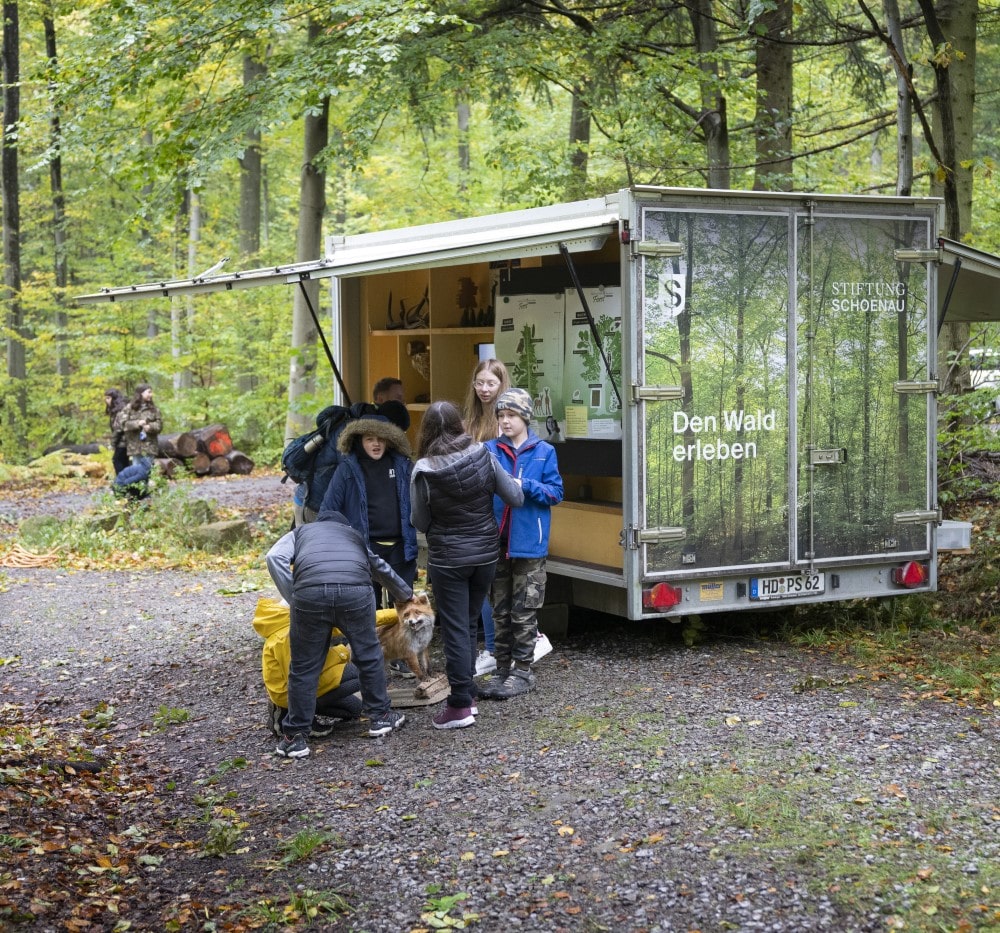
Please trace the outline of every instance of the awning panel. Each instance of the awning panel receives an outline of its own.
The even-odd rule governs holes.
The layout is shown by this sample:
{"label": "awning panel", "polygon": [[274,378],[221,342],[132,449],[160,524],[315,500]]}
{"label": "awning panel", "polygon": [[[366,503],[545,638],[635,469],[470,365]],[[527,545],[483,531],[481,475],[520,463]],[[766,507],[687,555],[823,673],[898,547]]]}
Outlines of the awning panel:
{"label": "awning panel", "polygon": [[196,294],[280,284],[292,284],[309,279],[357,276],[389,268],[398,269],[428,268],[486,259],[497,260],[558,253],[560,244],[565,243],[571,252],[598,250],[616,230],[619,218],[617,194],[601,198],[393,230],[327,239],[327,257],[311,262],[189,279],[108,288],[75,298],[80,304]]}
{"label": "awning panel", "polygon": [[938,320],[945,323],[974,322],[980,323],[1000,320],[1000,256],[975,249],[964,244],[942,237],[938,239],[941,256],[938,274]]}

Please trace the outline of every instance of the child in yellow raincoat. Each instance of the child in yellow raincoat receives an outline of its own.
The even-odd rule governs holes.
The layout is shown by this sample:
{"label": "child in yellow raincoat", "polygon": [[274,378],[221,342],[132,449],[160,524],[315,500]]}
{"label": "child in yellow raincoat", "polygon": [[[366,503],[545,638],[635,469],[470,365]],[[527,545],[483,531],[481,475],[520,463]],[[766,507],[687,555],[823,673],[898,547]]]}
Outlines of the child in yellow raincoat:
{"label": "child in yellow raincoat", "polygon": [[[287,710],[287,687],[290,658],[290,611],[288,605],[279,600],[263,598],[258,600],[253,622],[254,630],[265,639],[262,652],[262,676],[269,698],[268,722],[273,733],[277,735],[281,733],[281,722]],[[317,689],[316,717],[310,735],[324,735],[332,731],[333,725],[329,720],[353,721],[360,717],[362,709],[359,672],[350,660],[350,648],[345,644],[331,644]]]}

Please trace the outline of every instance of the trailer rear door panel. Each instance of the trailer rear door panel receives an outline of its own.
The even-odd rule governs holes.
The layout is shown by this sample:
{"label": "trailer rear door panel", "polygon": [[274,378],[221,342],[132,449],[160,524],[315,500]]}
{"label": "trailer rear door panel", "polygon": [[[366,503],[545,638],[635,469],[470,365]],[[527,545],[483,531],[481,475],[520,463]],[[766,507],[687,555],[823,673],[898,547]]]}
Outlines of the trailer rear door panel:
{"label": "trailer rear door panel", "polygon": [[798,496],[796,548],[792,559],[797,562],[923,553],[930,547],[927,522],[902,523],[895,518],[929,508],[934,440],[929,435],[929,405],[933,391],[928,384],[928,277],[926,265],[896,262],[896,249],[927,249],[932,243],[929,219],[800,213],[796,220],[797,291],[796,390],[798,417]]}
{"label": "trailer rear door panel", "polygon": [[929,432],[933,407],[929,362],[927,266],[895,261],[895,249],[926,249],[934,232],[931,214],[868,213],[851,205],[850,212],[765,201],[758,204],[658,204],[640,207],[634,275],[639,325],[636,366],[638,530],[639,567],[644,580],[720,576],[742,572],[754,580],[771,577],[760,598],[793,596],[784,573],[804,574],[805,584],[824,591],[823,568],[929,551],[926,511],[933,505],[933,440]]}
{"label": "trailer rear door panel", "polygon": [[689,209],[647,209],[643,214],[642,241],[679,243],[680,256],[641,256],[642,383],[680,397],[639,401],[643,460],[639,482],[645,522],[640,536],[644,576],[734,566],[786,566],[789,555],[789,422],[788,333],[790,281],[788,214],[780,211],[754,213]]}

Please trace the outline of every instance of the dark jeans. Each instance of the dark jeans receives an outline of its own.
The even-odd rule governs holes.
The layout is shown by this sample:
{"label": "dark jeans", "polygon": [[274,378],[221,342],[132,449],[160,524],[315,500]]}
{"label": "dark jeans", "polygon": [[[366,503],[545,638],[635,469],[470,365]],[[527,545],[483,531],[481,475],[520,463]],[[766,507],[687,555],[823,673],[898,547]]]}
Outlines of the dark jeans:
{"label": "dark jeans", "polygon": [[356,694],[360,691],[361,687],[359,674],[357,668],[349,662],[345,665],[340,685],[336,687],[317,698],[316,709],[316,714],[332,718],[347,720],[355,719],[360,716],[362,709],[362,702]]}
{"label": "dark jeans", "polygon": [[129,466],[131,462],[127,453],[127,449],[123,446],[116,446],[113,453],[112,464],[116,475]]}
{"label": "dark jeans", "polygon": [[457,708],[470,708],[477,694],[473,680],[477,651],[477,634],[479,615],[492,582],[496,567],[495,563],[458,567],[429,566],[428,570],[434,595],[437,621],[443,640],[447,675],[451,691],[447,701],[448,705]]}
{"label": "dark jeans", "polygon": [[363,704],[368,715],[374,718],[384,715],[390,708],[382,650],[376,633],[374,598],[370,585],[325,584],[294,590],[291,611],[290,643],[291,655],[288,684],[289,711],[282,725],[286,734],[308,733],[316,711],[316,690],[330,645],[332,628],[336,627],[343,633],[351,648],[352,661],[358,670]]}

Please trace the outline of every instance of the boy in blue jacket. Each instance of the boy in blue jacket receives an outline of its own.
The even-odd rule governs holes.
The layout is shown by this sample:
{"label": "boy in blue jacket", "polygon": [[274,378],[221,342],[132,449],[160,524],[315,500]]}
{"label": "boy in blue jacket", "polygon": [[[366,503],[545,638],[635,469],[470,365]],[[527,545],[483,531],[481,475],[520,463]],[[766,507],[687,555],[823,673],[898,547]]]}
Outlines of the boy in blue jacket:
{"label": "boy in blue jacket", "polygon": [[501,436],[485,443],[509,474],[521,483],[525,501],[521,507],[513,508],[494,497],[494,509],[500,531],[500,554],[492,591],[495,631],[495,649],[497,668],[479,687],[479,696],[505,700],[531,691],[536,681],[532,670],[537,634],[537,610],[544,602],[551,507],[563,500],[563,482],[559,473],[555,448],[529,429],[534,407],[531,397],[525,389],[513,388],[502,393],[495,403]]}

